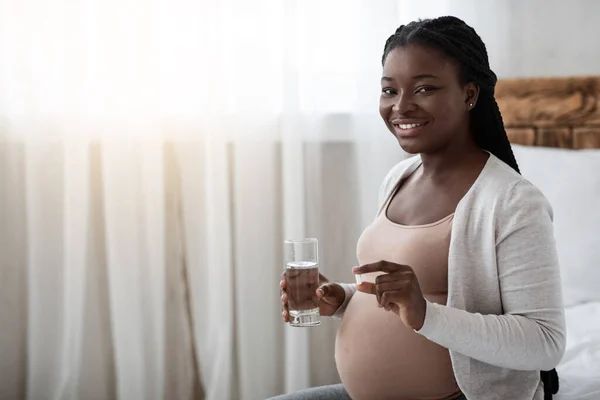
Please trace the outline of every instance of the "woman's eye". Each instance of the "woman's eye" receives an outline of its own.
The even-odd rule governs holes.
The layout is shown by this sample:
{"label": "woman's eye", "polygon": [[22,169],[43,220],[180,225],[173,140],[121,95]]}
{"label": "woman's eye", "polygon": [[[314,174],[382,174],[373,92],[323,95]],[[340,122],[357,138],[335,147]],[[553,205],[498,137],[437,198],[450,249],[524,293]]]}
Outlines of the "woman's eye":
{"label": "woman's eye", "polygon": [[390,88],[386,88],[382,89],[382,94],[386,95],[391,96],[396,94],[395,90]]}
{"label": "woman's eye", "polygon": [[433,87],[427,86],[423,86],[418,88],[417,87],[416,93],[425,93],[430,92],[436,89]]}

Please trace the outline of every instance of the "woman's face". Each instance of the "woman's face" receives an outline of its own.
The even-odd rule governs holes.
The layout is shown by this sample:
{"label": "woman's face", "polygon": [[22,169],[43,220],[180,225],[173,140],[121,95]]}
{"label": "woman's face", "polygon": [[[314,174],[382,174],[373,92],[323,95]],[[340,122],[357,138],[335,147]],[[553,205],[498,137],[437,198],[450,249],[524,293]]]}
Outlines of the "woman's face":
{"label": "woman's face", "polygon": [[462,85],[459,81],[458,70],[454,62],[437,50],[426,46],[409,45],[391,51],[385,60],[381,82],[380,113],[389,130],[393,133],[402,148],[410,154],[423,153],[434,153],[457,141],[467,140],[470,136],[468,111],[472,108],[470,104],[475,104],[478,92],[477,86],[473,84]]}

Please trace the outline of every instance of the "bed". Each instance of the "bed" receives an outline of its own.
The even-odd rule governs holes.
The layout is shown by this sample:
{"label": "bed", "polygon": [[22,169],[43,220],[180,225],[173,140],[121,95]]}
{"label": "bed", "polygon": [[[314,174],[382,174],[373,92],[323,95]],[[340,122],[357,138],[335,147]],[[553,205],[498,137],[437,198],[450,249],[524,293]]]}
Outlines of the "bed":
{"label": "bed", "polygon": [[510,141],[522,174],[545,193],[553,208],[555,235],[560,263],[567,322],[567,347],[565,356],[557,369],[560,377],[560,390],[555,400],[600,400],[600,77],[565,77],[561,78],[545,78],[500,80],[497,85],[496,96]]}

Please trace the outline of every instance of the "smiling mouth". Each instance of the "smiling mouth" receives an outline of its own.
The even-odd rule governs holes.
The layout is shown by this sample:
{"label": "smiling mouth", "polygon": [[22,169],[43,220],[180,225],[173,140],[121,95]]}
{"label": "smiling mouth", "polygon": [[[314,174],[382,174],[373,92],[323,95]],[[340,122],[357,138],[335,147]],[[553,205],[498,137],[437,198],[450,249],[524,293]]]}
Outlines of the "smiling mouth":
{"label": "smiling mouth", "polygon": [[403,130],[409,130],[425,126],[426,124],[427,126],[427,122],[425,122],[423,123],[402,124],[393,124],[393,125],[396,129]]}

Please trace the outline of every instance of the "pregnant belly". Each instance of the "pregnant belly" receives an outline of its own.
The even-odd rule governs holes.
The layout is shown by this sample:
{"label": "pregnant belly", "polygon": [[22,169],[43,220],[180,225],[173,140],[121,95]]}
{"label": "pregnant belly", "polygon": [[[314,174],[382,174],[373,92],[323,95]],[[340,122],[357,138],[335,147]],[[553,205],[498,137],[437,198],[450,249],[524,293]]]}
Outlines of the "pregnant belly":
{"label": "pregnant belly", "polygon": [[378,308],[375,296],[357,292],[352,298],[346,310],[336,338],[335,355],[339,375],[353,400],[448,399],[456,398],[460,393],[455,380],[448,351],[405,326],[397,315]]}

